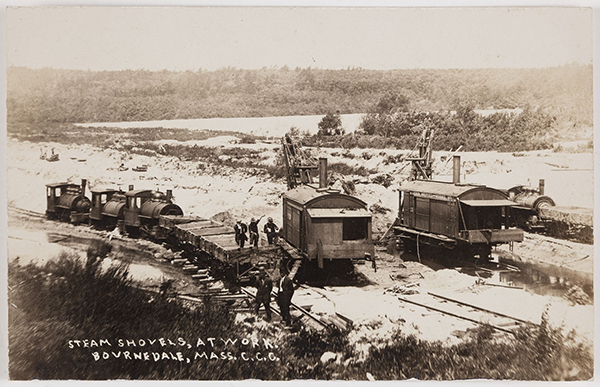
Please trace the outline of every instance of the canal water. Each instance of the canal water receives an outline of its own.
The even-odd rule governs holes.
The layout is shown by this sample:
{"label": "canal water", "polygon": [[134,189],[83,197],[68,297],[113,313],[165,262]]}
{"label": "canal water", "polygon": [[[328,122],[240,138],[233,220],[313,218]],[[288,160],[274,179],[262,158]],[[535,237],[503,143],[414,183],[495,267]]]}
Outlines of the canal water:
{"label": "canal water", "polygon": [[[131,128],[166,128],[200,130],[209,130],[233,132],[238,132],[260,136],[275,137],[281,137],[290,130],[291,127],[296,127],[302,132],[307,132],[311,134],[317,133],[318,129],[318,124],[325,115],[306,115],[300,116],[258,117],[236,118],[214,118],[192,119],[145,121],[90,123],[81,123],[76,125],[82,127]],[[342,125],[346,133],[352,133],[357,130],[363,116],[363,114],[343,114],[341,117]]]}

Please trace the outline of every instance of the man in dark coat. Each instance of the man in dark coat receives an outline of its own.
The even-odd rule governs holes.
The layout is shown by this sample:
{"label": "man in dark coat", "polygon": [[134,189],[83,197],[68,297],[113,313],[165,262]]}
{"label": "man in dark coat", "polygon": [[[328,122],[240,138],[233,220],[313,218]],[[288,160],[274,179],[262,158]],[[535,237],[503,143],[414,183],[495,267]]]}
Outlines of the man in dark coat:
{"label": "man in dark coat", "polygon": [[235,235],[235,240],[239,247],[243,249],[245,242],[248,238],[246,234],[247,230],[247,225],[240,221],[239,219],[234,227]]}
{"label": "man in dark coat", "polygon": [[258,233],[258,224],[263,217],[264,215],[257,220],[253,217],[250,222],[249,225],[249,231],[250,237],[249,242],[251,246],[258,247],[259,236]]}
{"label": "man in dark coat", "polygon": [[282,270],[282,278],[280,279],[278,287],[277,300],[281,312],[282,318],[286,323],[287,326],[291,325],[290,305],[295,290],[293,282],[288,273],[287,270]]}
{"label": "man in dark coat", "polygon": [[263,268],[261,268],[256,284],[257,288],[255,309],[257,316],[259,311],[261,304],[264,304],[266,312],[266,320],[270,322],[271,318],[270,300],[273,287],[272,280]]}
{"label": "man in dark coat", "polygon": [[270,217],[269,217],[267,222],[264,227],[264,231],[267,236],[269,246],[270,245],[277,242],[277,236],[279,228],[278,227],[273,221],[274,220]]}

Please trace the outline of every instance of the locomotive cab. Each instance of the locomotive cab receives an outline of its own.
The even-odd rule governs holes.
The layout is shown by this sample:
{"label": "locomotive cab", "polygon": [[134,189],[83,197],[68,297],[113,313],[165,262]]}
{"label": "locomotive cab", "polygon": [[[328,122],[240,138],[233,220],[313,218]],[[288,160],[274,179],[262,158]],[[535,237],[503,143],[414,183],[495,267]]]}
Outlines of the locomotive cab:
{"label": "locomotive cab", "polygon": [[46,213],[47,218],[52,219],[58,219],[69,222],[76,223],[87,221],[91,206],[91,202],[85,195],[85,187],[87,182],[84,178],[81,185],[66,182],[60,183],[55,183],[46,185],[47,208]]}
{"label": "locomotive cab", "polygon": [[124,216],[123,226],[125,231],[129,233],[135,233],[139,230],[157,237],[159,217],[162,215],[183,215],[182,209],[177,205],[172,202],[172,191],[168,189],[166,194],[158,191],[148,190],[131,190],[125,194],[125,204],[123,212]]}
{"label": "locomotive cab", "polygon": [[103,226],[109,228],[114,227],[118,220],[123,220],[123,213],[125,202],[125,196],[123,191],[115,189],[104,189],[100,190],[92,190],[92,207],[90,213],[90,219],[94,224]]}

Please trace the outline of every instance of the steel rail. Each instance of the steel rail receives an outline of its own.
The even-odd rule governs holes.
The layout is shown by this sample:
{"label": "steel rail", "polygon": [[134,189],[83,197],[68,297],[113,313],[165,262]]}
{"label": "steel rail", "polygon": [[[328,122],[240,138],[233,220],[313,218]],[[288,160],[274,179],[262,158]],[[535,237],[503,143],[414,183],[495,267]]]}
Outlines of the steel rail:
{"label": "steel rail", "polygon": [[470,304],[457,300],[453,299],[437,294],[430,292],[426,293],[435,297],[439,298],[465,306],[469,307],[502,317],[507,318],[526,324],[538,325],[538,324],[525,320],[511,316],[498,312],[487,309],[474,305]]}
{"label": "steel rail", "polygon": [[515,335],[515,333],[511,330],[503,328],[476,320],[465,316],[460,315],[430,306],[413,301],[405,299],[399,296],[398,299],[404,302],[412,304],[428,309],[457,318],[465,320],[481,325],[488,325],[497,330],[501,331]]}

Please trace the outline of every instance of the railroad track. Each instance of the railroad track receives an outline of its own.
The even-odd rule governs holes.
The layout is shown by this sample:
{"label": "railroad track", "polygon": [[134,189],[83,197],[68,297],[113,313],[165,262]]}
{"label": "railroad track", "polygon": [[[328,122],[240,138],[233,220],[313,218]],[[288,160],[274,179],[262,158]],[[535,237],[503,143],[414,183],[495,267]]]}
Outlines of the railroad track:
{"label": "railroad track", "polygon": [[439,294],[429,292],[426,294],[419,294],[410,296],[398,297],[400,301],[422,308],[471,322],[480,325],[490,325],[493,329],[514,335],[519,328],[526,326],[538,326],[538,324],[522,319],[475,305],[467,303]]}
{"label": "railroad track", "polygon": [[11,205],[8,205],[7,208],[8,212],[10,212],[15,215],[20,216],[32,218],[44,218],[46,214],[42,213],[25,209]]}
{"label": "railroad track", "polygon": [[[184,273],[190,274],[192,278],[197,284],[206,286],[206,290],[194,296],[180,295],[177,298],[193,302],[204,302],[204,297],[209,296],[213,302],[226,304],[235,312],[249,312],[253,314],[256,289],[250,286],[240,287],[233,287],[240,290],[235,291],[231,291],[224,288],[212,289],[208,288],[217,281],[228,282],[224,279],[217,275],[213,275],[211,268],[202,268],[193,259],[183,258],[172,259],[170,264],[181,266]],[[316,330],[323,330],[338,325],[325,323],[320,317],[316,316],[298,305],[291,303],[290,308],[293,317],[306,327]],[[281,312],[276,303],[272,302],[270,306],[273,313],[281,316]],[[273,291],[272,295],[276,300],[276,295]],[[260,312],[264,311],[264,307],[261,306]],[[295,271],[298,268],[294,266]]]}
{"label": "railroad track", "polygon": [[[227,305],[235,312],[253,312],[254,308],[255,289],[251,287],[230,287],[240,289],[236,291],[231,291],[225,288],[211,288],[211,285],[218,281],[227,282],[225,278],[211,275],[212,269],[200,267],[194,259],[182,258],[168,259],[173,266],[181,266],[184,273],[189,274],[197,285],[205,288],[191,295],[176,295],[179,299],[191,302],[204,302],[205,297],[210,297],[213,302]],[[49,240],[53,243],[71,243],[88,244],[95,239],[106,239],[105,233],[91,229],[91,235],[75,235],[58,231],[48,232]],[[307,327],[318,330],[339,326],[334,324],[323,322],[321,318],[313,314],[301,307],[292,303],[290,309],[297,320]],[[45,219],[45,214],[8,204],[7,208],[11,215],[18,217],[39,220]],[[282,315],[276,303],[271,303],[271,309],[275,314]],[[124,243],[128,238],[122,236],[119,240],[112,242]],[[294,265],[291,269],[294,275],[300,265]]]}

